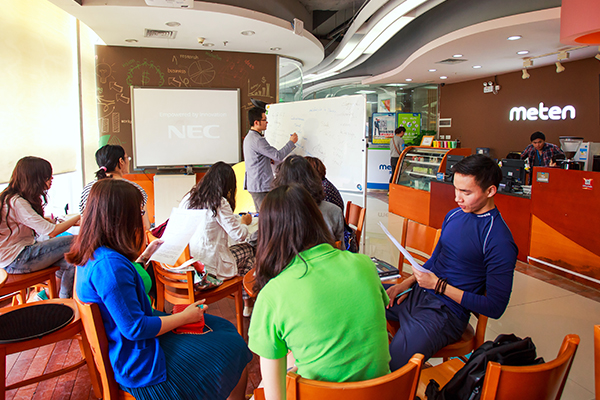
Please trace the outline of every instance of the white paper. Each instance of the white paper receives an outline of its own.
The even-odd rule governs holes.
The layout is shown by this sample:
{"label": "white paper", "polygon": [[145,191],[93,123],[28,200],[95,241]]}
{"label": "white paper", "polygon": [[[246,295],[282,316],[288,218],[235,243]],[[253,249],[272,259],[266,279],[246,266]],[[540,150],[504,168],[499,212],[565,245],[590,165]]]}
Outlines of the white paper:
{"label": "white paper", "polygon": [[193,210],[173,208],[166,228],[161,238],[164,242],[151,257],[151,260],[164,263],[170,265],[174,265],[182,253],[185,249],[200,223],[202,216],[202,210]]}
{"label": "white paper", "polygon": [[404,256],[406,260],[408,260],[413,269],[413,273],[415,269],[416,270],[423,273],[430,273],[432,272],[424,268],[416,262],[412,256],[395,238],[386,228],[380,221],[379,225],[384,232],[390,239]]}

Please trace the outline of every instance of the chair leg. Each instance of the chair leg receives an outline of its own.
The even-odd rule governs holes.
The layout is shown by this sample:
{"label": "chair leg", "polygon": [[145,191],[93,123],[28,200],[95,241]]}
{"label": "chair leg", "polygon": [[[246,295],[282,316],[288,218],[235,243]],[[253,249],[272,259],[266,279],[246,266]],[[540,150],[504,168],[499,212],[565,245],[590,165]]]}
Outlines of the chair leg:
{"label": "chair leg", "polygon": [[0,399],[5,399],[6,388],[6,350],[4,347],[0,347]]}
{"label": "chair leg", "polygon": [[86,361],[88,368],[90,379],[91,380],[95,397],[99,399],[102,398],[102,389],[101,380],[94,361],[93,354],[86,336],[84,330],[77,337],[82,355]]}
{"label": "chair leg", "polygon": [[244,337],[243,330],[243,301],[241,288],[241,286],[239,290],[235,292],[234,297],[236,313],[237,327],[238,333],[243,337]]}
{"label": "chair leg", "polygon": [[56,279],[53,277],[48,280],[48,286],[49,292],[48,294],[50,299],[59,298],[57,285],[56,283]]}

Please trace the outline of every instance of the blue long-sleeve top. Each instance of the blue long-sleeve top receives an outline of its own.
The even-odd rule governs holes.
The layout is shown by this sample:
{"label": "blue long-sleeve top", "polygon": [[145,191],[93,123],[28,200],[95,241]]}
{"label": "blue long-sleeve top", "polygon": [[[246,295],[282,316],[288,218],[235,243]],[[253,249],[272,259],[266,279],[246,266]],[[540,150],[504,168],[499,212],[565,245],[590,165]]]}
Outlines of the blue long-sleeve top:
{"label": "blue long-sleeve top", "polygon": [[142,387],[163,382],[166,378],[166,366],[165,357],[159,345],[157,337],[162,325],[159,317],[153,316],[151,306],[144,290],[143,281],[130,260],[112,249],[101,247],[96,250],[92,259],[84,266],[77,267],[77,280],[76,289],[78,297],[84,302],[98,303],[109,343],[109,354],[116,381],[127,387]]}
{"label": "blue long-sleeve top", "polygon": [[461,305],[443,295],[437,295],[455,314],[468,321],[470,310],[497,319],[504,313],[510,298],[518,249],[514,241],[510,230],[496,208],[483,214],[465,213],[458,207],[448,213],[443,224],[440,239],[431,257],[423,266],[442,278],[447,278],[448,284],[464,291]]}

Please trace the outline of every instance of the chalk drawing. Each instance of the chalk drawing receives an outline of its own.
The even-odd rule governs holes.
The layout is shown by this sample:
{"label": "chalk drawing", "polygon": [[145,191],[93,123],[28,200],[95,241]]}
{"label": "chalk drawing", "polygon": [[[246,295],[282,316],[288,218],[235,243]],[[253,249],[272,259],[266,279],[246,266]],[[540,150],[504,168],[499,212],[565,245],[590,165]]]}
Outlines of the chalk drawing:
{"label": "chalk drawing", "polygon": [[192,63],[188,68],[188,73],[191,80],[196,83],[200,85],[206,85],[210,83],[214,80],[216,73],[213,64],[207,61],[203,60],[199,60]]}
{"label": "chalk drawing", "polygon": [[163,86],[165,82],[164,75],[160,67],[154,64],[153,61],[148,61],[145,59],[141,62],[133,60],[127,64],[132,65],[128,72],[126,81],[129,86],[140,84],[143,86]]}
{"label": "chalk drawing", "polygon": [[112,81],[110,82],[109,83],[109,89],[119,93],[122,93],[123,91],[123,86],[117,84],[116,82]]}
{"label": "chalk drawing", "polygon": [[115,133],[119,133],[120,131],[120,113],[116,112],[115,111],[112,115],[112,119],[113,131]]}
{"label": "chalk drawing", "polygon": [[263,76],[261,82],[253,85],[252,86],[249,79],[248,82],[248,90],[249,96],[258,97],[263,97],[272,98],[270,90],[271,86],[269,82],[268,84]]}
{"label": "chalk drawing", "polygon": [[106,84],[108,79],[112,74],[112,66],[106,63],[99,63],[96,69],[96,73],[102,84]]}

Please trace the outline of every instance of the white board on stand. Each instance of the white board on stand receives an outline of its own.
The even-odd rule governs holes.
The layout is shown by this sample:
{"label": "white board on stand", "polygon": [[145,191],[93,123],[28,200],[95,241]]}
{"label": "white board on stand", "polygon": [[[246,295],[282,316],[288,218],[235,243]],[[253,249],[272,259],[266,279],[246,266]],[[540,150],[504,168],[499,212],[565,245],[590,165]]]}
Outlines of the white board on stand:
{"label": "white board on stand", "polygon": [[[267,106],[267,113],[268,125],[265,136],[271,145],[279,149],[288,142],[290,134],[296,132],[300,137],[293,154],[317,157],[325,164],[327,170],[326,176],[341,192],[345,191],[360,195],[366,195],[366,142],[365,138],[366,116],[366,101],[364,95],[356,95],[342,97],[273,104]],[[353,201],[358,204],[362,202]]]}

